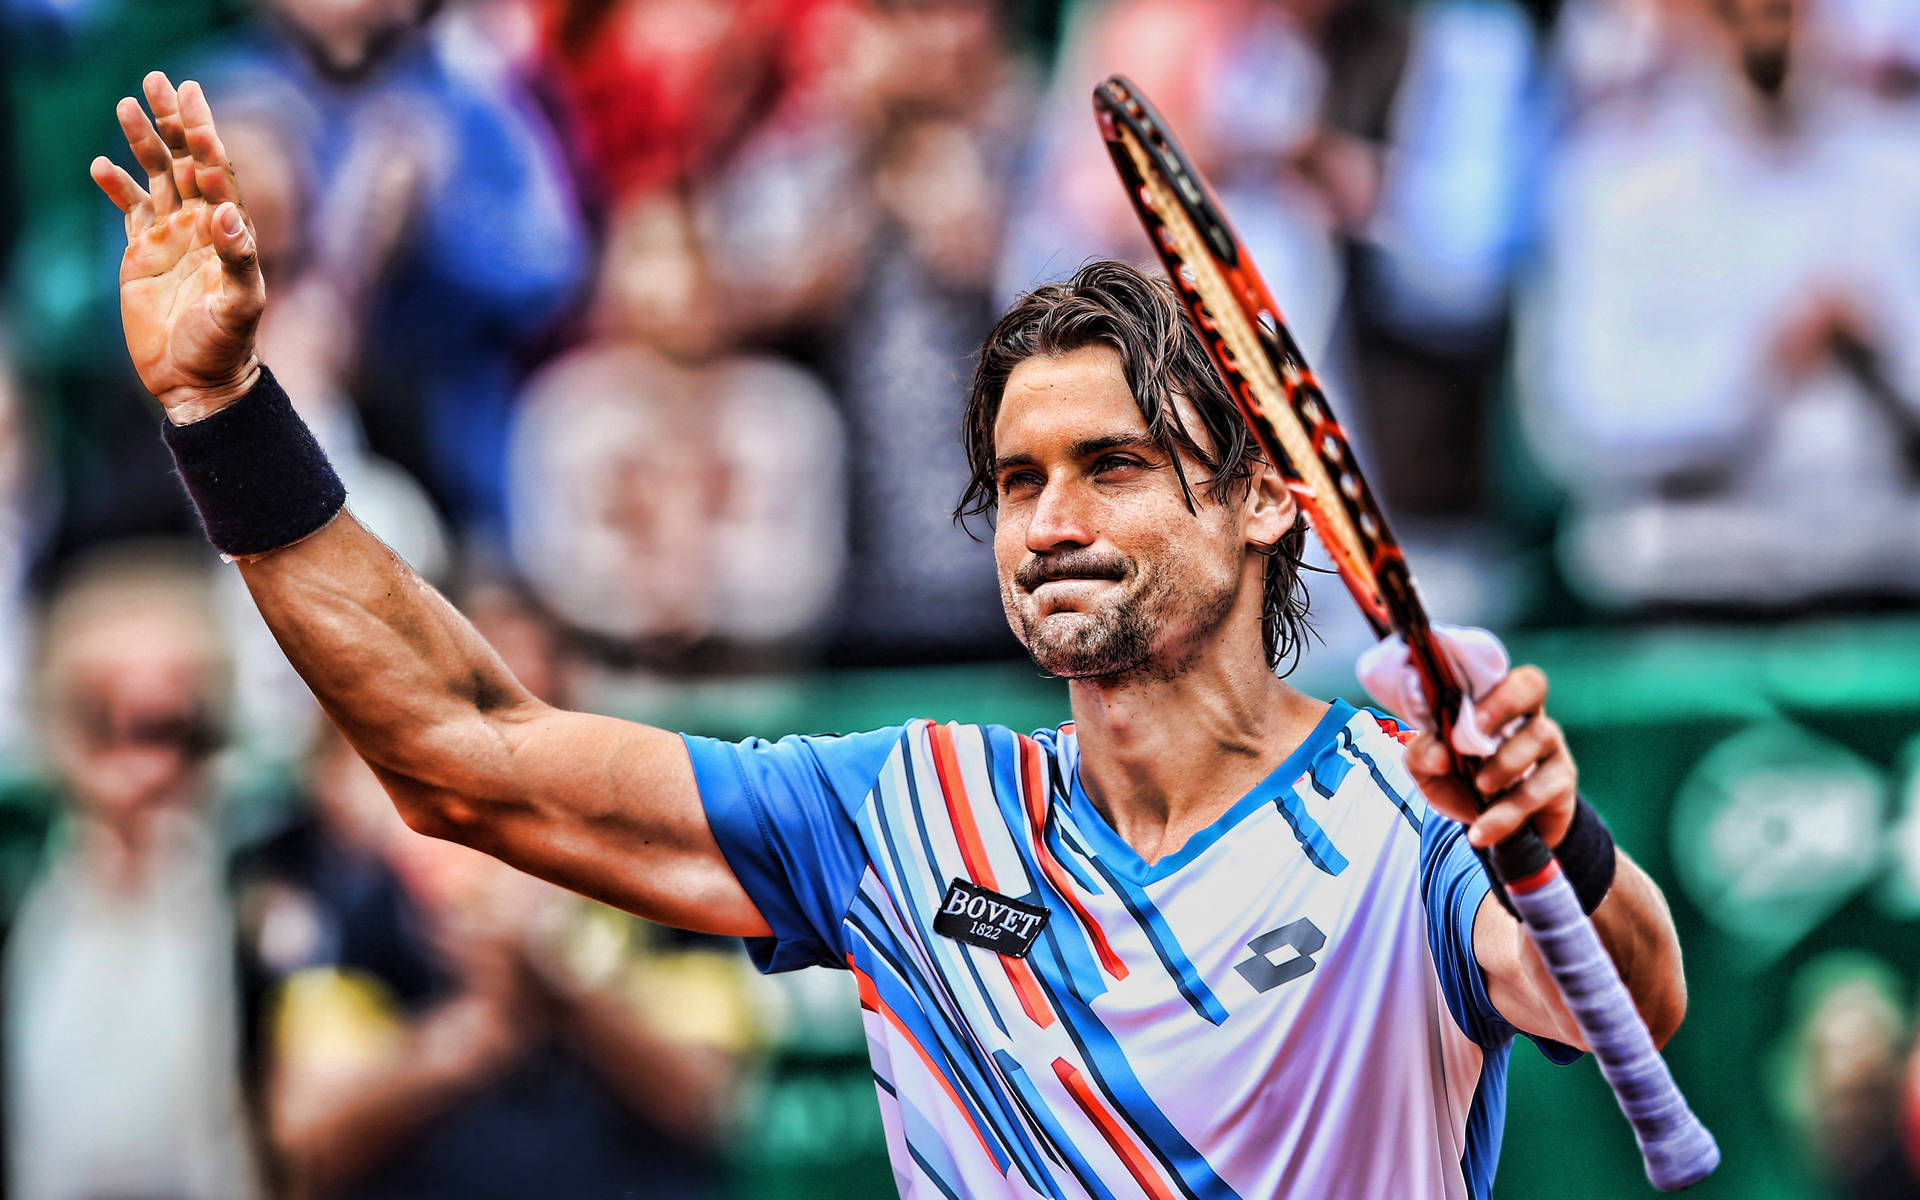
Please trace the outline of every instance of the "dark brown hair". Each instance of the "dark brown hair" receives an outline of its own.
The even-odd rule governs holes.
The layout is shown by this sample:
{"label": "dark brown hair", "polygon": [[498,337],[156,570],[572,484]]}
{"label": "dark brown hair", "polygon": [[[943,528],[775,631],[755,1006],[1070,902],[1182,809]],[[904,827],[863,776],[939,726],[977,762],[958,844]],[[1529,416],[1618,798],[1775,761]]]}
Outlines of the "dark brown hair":
{"label": "dark brown hair", "polygon": [[[1042,286],[1021,296],[996,324],[979,351],[963,414],[962,435],[970,467],[970,479],[954,515],[963,526],[974,516],[994,517],[997,495],[993,431],[1007,381],[1016,366],[1029,358],[1059,356],[1090,345],[1110,345],[1120,356],[1124,374],[1153,440],[1170,456],[1190,512],[1197,501],[1181,459],[1184,454],[1205,468],[1210,477],[1202,490],[1208,503],[1229,503],[1246,495],[1253,465],[1264,457],[1190,324],[1170,283],[1121,262],[1105,260],[1085,264],[1067,282]],[[1262,633],[1271,667],[1297,660],[1309,633],[1307,599],[1299,579],[1305,534],[1304,520],[1299,519],[1270,551],[1263,598]],[[1187,429],[1172,399],[1186,396],[1201,426],[1198,432]]]}

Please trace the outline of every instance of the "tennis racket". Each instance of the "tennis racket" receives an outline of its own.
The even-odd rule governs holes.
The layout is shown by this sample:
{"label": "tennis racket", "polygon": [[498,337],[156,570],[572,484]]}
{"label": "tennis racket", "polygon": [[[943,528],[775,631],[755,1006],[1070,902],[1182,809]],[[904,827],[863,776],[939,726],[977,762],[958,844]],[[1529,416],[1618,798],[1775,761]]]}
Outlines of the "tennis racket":
{"label": "tennis racket", "polygon": [[[1094,90],[1095,115],[1132,204],[1254,436],[1283,477],[1377,635],[1400,634],[1432,703],[1438,735],[1449,746],[1463,695],[1463,682],[1438,643],[1402,552],[1310,367],[1212,192],[1143,95],[1125,77],[1113,76]],[[1662,1191],[1678,1190],[1705,1178],[1720,1162],[1717,1145],[1678,1091],[1610,958],[1548,847],[1529,825],[1490,851],[1490,867],[1512,900],[1638,1138],[1650,1181]],[[1474,763],[1455,754],[1455,767],[1470,791]]]}

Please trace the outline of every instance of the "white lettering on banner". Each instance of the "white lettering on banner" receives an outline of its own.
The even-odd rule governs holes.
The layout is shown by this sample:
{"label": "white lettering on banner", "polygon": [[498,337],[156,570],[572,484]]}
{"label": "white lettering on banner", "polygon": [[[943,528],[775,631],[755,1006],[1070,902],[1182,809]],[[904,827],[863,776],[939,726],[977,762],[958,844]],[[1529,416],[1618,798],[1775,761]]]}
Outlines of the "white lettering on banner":
{"label": "white lettering on banner", "polygon": [[956,878],[951,883],[934,923],[935,932],[1015,957],[1024,956],[1031,947],[1034,937],[1047,923],[1046,911]]}

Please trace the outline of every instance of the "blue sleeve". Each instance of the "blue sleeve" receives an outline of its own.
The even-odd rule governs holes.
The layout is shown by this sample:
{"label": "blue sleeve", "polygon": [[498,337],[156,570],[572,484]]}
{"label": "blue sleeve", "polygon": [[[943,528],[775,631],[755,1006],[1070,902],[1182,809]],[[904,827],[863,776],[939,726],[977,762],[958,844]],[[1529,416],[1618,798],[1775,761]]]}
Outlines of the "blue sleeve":
{"label": "blue sleeve", "polygon": [[772,744],[756,737],[737,743],[684,735],[707,820],[729,866],[772,930],[773,938],[747,938],[749,954],[762,972],[791,970],[811,965],[846,966],[842,923],[870,858],[855,821],[889,756],[902,739],[901,727],[842,737],[790,736]]}
{"label": "blue sleeve", "polygon": [[[1476,916],[1493,883],[1465,836],[1465,826],[1429,810],[1422,825],[1421,878],[1429,945],[1448,1009],[1456,1024],[1476,1043],[1489,1049],[1506,1045],[1519,1031],[1496,1010],[1487,992],[1485,977],[1474,951],[1473,932]],[[1571,1046],[1529,1034],[1544,1056],[1556,1064],[1571,1063],[1582,1054]]]}

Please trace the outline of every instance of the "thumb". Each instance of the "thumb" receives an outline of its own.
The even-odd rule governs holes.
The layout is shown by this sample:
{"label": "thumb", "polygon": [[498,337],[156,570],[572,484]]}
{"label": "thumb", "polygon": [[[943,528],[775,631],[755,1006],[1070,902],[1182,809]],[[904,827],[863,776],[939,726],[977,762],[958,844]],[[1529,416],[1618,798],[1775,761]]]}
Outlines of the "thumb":
{"label": "thumb", "polygon": [[257,245],[254,233],[238,206],[229,200],[221,204],[212,215],[212,237],[215,251],[232,273],[244,277],[255,275],[258,271]]}

